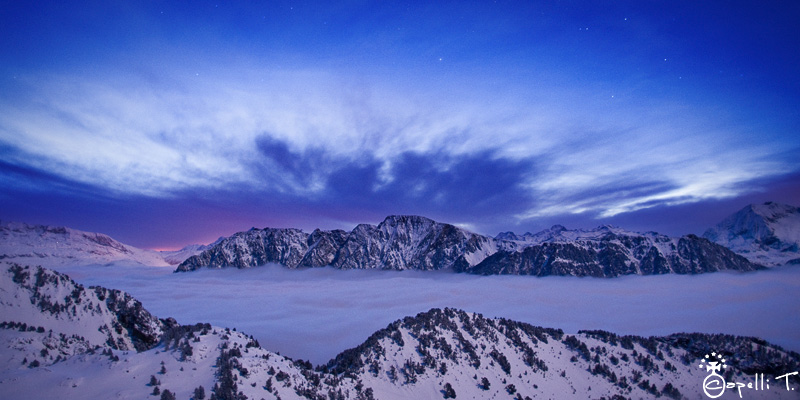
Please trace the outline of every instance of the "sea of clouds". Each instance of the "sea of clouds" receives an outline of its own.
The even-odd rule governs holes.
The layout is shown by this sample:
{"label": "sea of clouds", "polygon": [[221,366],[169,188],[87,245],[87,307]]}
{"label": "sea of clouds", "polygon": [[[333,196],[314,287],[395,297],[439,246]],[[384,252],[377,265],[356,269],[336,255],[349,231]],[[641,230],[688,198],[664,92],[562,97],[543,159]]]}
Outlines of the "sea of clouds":
{"label": "sea of clouds", "polygon": [[602,329],[620,334],[663,335],[678,332],[722,333],[760,337],[791,350],[800,351],[800,267],[783,267],[751,273],[715,273],[700,275],[629,276],[609,279],[564,277],[478,276],[441,271],[434,272],[361,270],[345,271],[328,268],[293,270],[274,265],[248,269],[203,270],[187,273],[172,273],[172,268],[113,265],[109,266],[72,266],[56,268],[84,285],[97,285],[127,291],[143,302],[146,308],[160,318],[173,317],[183,324],[202,322],[233,328],[254,336],[264,348],[295,358],[307,359],[316,364],[325,363],[341,351],[359,345],[371,334],[398,319],[434,308],[452,307],[483,314],[488,317],[502,317],[574,333],[581,329]]}

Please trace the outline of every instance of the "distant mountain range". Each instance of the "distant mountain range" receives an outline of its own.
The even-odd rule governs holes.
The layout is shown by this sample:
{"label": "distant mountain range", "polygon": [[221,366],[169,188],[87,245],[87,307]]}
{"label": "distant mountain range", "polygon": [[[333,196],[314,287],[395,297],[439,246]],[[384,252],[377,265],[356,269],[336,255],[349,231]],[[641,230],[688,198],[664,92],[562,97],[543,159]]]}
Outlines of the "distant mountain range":
{"label": "distant mountain range", "polygon": [[729,248],[754,262],[770,266],[787,264],[800,264],[800,211],[798,207],[771,202],[761,204],[750,204],[705,232],[703,236],[714,242]]}
{"label": "distant mountain range", "polygon": [[354,348],[343,352],[317,369],[303,360],[293,360],[260,347],[259,342],[239,331],[207,324],[179,325],[173,318],[158,319],[127,293],[103,288],[87,288],[50,269],[14,265],[0,270],[0,305],[3,311],[0,327],[0,379],[4,399],[64,398],[77,399],[118,398],[205,399],[320,399],[487,398],[531,399],[536,398],[704,398],[704,381],[710,374],[703,364],[724,359],[726,366],[715,379],[746,383],[759,382],[759,375],[771,384],[759,391],[747,390],[748,398],[797,398],[784,387],[782,375],[800,370],[800,354],[782,349],[757,338],[690,333],[679,333],[663,337],[621,336],[601,330],[573,333],[452,309],[435,309],[393,322]]}
{"label": "distant mountain range", "polygon": [[221,241],[224,238],[219,238],[218,240],[210,244],[205,245],[197,244],[188,245],[178,250],[170,251],[158,251],[159,255],[163,257],[164,261],[170,265],[178,265],[190,257],[201,253],[206,250],[210,249]]}
{"label": "distant mountain range", "polygon": [[493,237],[476,234],[450,224],[437,222],[421,216],[390,216],[378,225],[360,224],[350,231],[338,230],[305,232],[290,228],[263,228],[240,232],[207,245],[191,245],[176,251],[145,250],[121,243],[104,234],[85,232],[74,229],[0,221],[0,262],[52,266],[71,264],[101,264],[128,263],[156,266],[178,265],[176,271],[184,272],[205,268],[246,268],[275,263],[291,268],[332,266],[341,269],[444,270],[476,274],[563,275],[609,277],[633,274],[645,275],[671,273],[690,274],[727,270],[749,271],[769,266],[800,263],[800,214],[797,207],[775,203],[746,206],[700,236],[670,237],[653,232],[637,233],[610,226],[602,226],[592,230],[571,230],[559,225],[535,234],[504,232]]}
{"label": "distant mountain range", "polygon": [[103,264],[117,262],[128,262],[156,266],[168,266],[162,255],[155,251],[139,249],[119,242],[104,234],[87,232],[65,227],[57,227],[2,221],[0,225],[0,261],[14,262],[22,264],[53,266],[76,263],[93,264]]}
{"label": "distant mountain range", "polygon": [[503,233],[494,238],[473,233],[452,225],[417,216],[390,216],[378,225],[361,224],[349,232],[316,230],[309,235],[297,229],[254,228],[220,240],[217,244],[180,264],[176,271],[183,272],[206,268],[246,268],[275,263],[291,268],[330,266],[341,269],[439,270],[446,269],[473,274],[560,275],[611,277],[633,274],[645,275],[670,273],[691,274],[727,270],[749,271],[762,268],[724,247],[694,235],[672,238],[652,232],[641,234],[606,226],[591,230],[569,230],[559,225],[534,235],[529,233],[519,236],[509,232]]}
{"label": "distant mountain range", "polygon": [[218,242],[207,245],[191,245],[176,251],[158,251],[141,249],[120,242],[102,233],[86,232],[66,227],[59,227],[40,225],[30,225],[18,222],[0,221],[0,262],[54,266],[72,264],[96,264],[129,263],[153,266],[167,266],[179,264],[189,257],[208,249]]}

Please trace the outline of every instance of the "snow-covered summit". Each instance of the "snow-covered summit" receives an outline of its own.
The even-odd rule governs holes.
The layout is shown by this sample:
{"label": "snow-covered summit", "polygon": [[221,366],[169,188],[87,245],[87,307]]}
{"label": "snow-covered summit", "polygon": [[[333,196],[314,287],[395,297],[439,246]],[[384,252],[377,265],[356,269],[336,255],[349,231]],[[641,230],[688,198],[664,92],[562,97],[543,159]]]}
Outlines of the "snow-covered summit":
{"label": "snow-covered summit", "polygon": [[510,242],[516,246],[505,246],[465,272],[488,275],[493,274],[532,275],[540,276],[559,275],[610,277],[633,274],[645,275],[670,273],[685,274],[695,274],[726,270],[749,271],[763,268],[724,247],[693,235],[671,237],[653,232],[639,233],[607,225],[589,230],[582,229],[570,230],[560,225],[556,225],[551,228],[535,234],[528,234],[515,237],[507,233],[500,234],[504,237],[517,239]]}
{"label": "snow-covered summit", "polygon": [[145,250],[121,243],[106,235],[101,233],[86,232],[65,227],[59,227],[40,225],[33,225],[17,222],[0,221],[0,261],[15,262],[23,264],[33,264],[47,266],[55,266],[78,263],[87,264],[105,264],[115,262],[129,262],[152,266],[165,266],[169,265],[157,251]]}
{"label": "snow-covered summit", "polygon": [[438,222],[425,217],[404,215],[393,215],[387,217],[377,226],[362,224],[356,227],[348,236],[346,241],[337,253],[332,266],[344,269],[363,268],[406,270],[410,269],[422,270],[457,269],[473,265],[496,251],[496,244],[492,238],[476,234],[451,224]]}
{"label": "snow-covered summit", "polygon": [[178,250],[164,250],[158,252],[169,265],[178,265],[190,257],[201,253],[204,251],[209,249],[222,241],[226,237],[220,237],[214,242],[206,245],[198,244],[190,244]]}
{"label": "snow-covered summit", "polygon": [[800,262],[800,209],[794,206],[771,202],[760,204],[752,204],[745,207],[706,231],[703,236],[714,242],[727,247],[753,261],[768,265],[777,265]]}
{"label": "snow-covered summit", "polygon": [[570,229],[558,224],[536,233],[527,232],[522,235],[517,235],[512,232],[504,232],[495,237],[495,239],[502,240],[507,240],[531,244],[541,244],[546,242],[557,243],[563,243],[587,240],[601,240],[608,237],[619,236],[664,236],[650,232],[642,234],[637,232],[629,231],[619,227],[608,225],[602,225],[593,229]]}

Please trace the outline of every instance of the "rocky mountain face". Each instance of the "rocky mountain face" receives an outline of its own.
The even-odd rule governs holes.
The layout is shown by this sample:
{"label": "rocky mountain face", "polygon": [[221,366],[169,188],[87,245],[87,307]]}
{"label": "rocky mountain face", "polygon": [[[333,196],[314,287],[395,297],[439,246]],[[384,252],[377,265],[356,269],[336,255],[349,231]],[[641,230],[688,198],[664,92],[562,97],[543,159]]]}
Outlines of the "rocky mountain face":
{"label": "rocky mountain face", "polygon": [[496,274],[533,275],[537,276],[560,275],[611,277],[633,274],[647,275],[672,273],[683,274],[694,274],[726,270],[749,271],[763,268],[723,247],[694,235],[672,238],[654,233],[638,234],[604,226],[594,231],[569,231],[557,226],[543,233],[521,237],[525,243],[517,250],[501,250],[491,255],[476,265],[463,271],[485,275]]}
{"label": "rocky mountain face", "polygon": [[141,249],[121,243],[106,235],[99,233],[86,232],[69,228],[38,225],[29,225],[22,223],[2,221],[0,225],[0,260],[9,263],[16,263],[55,266],[75,263],[90,264],[105,264],[115,262],[130,262],[138,264],[154,266],[168,266],[159,252]]}
{"label": "rocky mountain face", "polygon": [[263,265],[269,263],[278,263],[294,269],[304,257],[309,247],[309,235],[298,229],[276,229],[272,228],[258,229],[254,228],[245,232],[239,232],[230,237],[223,239],[215,246],[195,256],[190,257],[179,266],[177,270],[192,270],[201,265],[214,268],[227,267],[245,268],[256,265]]}
{"label": "rocky mountain face", "polygon": [[441,223],[420,216],[389,216],[378,227],[361,223],[348,236],[346,241],[339,249],[332,265],[341,269],[353,269],[434,270],[452,268],[465,268],[477,259],[481,259],[488,253],[494,252],[496,243],[490,238],[475,234],[449,224]]}
{"label": "rocky mountain face", "polygon": [[254,229],[236,234],[219,242],[216,246],[196,256],[189,258],[178,267],[177,271],[190,271],[205,267],[216,268],[228,267],[245,268],[276,262],[290,268],[331,266],[342,269],[384,269],[403,270],[407,269],[430,270],[449,268],[464,268],[475,263],[496,250],[496,240],[472,233],[449,224],[439,223],[420,216],[390,216],[377,226],[365,224],[358,225],[349,233],[341,230],[327,231],[316,230],[310,235],[296,229]]}
{"label": "rocky mountain face", "polygon": [[476,234],[454,226],[417,216],[390,216],[378,225],[360,224],[349,233],[342,231],[315,231],[310,235],[295,229],[253,229],[235,234],[200,254],[188,259],[178,267],[177,271],[228,267],[247,268],[276,262],[290,268],[328,266],[343,269],[439,270],[444,269],[477,274],[564,275],[606,277],[634,274],[642,275],[672,273],[689,274],[728,270],[751,271],[761,267],[721,246],[690,234],[676,239],[654,233],[639,234],[607,226],[592,230],[570,230],[558,225],[536,234],[517,235],[511,232],[502,233],[494,238]]}
{"label": "rocky mountain face", "polygon": [[117,398],[306,399],[500,398],[521,399],[546,398],[703,398],[703,384],[709,373],[702,362],[725,360],[726,368],[720,371],[717,379],[748,384],[762,374],[770,386],[757,391],[749,389],[747,398],[798,398],[785,387],[800,383],[791,373],[800,369],[800,354],[784,350],[757,338],[683,333],[662,337],[621,336],[600,330],[573,333],[452,309],[435,309],[393,322],[355,348],[343,352],[324,365],[314,368],[307,362],[288,358],[261,348],[257,341],[236,329],[215,327],[208,324],[180,325],[171,319],[159,320],[145,311],[136,300],[121,292],[99,288],[84,289],[63,275],[40,268],[13,266],[0,273],[3,315],[14,320],[0,323],[0,381],[5,399],[52,398],[78,399]]}
{"label": "rocky mountain face", "polygon": [[789,205],[770,202],[760,204],[752,204],[733,214],[705,232],[703,236],[712,241],[733,250],[754,262],[770,265],[796,264],[800,263],[800,208]]}

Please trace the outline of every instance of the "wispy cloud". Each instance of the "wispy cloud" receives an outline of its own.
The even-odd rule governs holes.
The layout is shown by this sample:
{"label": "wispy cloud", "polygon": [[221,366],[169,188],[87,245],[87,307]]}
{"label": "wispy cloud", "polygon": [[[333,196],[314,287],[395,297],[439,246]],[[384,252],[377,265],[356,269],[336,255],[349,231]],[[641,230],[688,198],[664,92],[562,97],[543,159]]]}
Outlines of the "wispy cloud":
{"label": "wispy cloud", "polygon": [[[97,76],[41,74],[21,79],[25,95],[2,99],[3,112],[0,116],[0,151],[9,167],[34,170],[117,194],[166,198],[188,190],[240,190],[333,203],[347,201],[399,205],[417,203],[416,208],[465,210],[476,216],[503,213],[510,218],[526,219],[563,214],[585,214],[608,217],[657,205],[671,205],[735,196],[748,191],[747,182],[796,170],[797,166],[773,155],[785,150],[783,142],[759,142],[746,127],[732,127],[728,115],[704,114],[708,109],[678,106],[669,98],[650,98],[645,105],[636,104],[637,99],[596,99],[596,88],[542,86],[535,89],[493,93],[465,87],[454,93],[426,89],[427,79],[409,86],[353,77],[345,73],[316,70],[283,71],[245,68],[221,73],[206,69],[193,76],[178,68],[153,75],[113,71]],[[4,174],[4,180],[26,179],[17,175]],[[199,76],[216,73],[214,80]]]}

